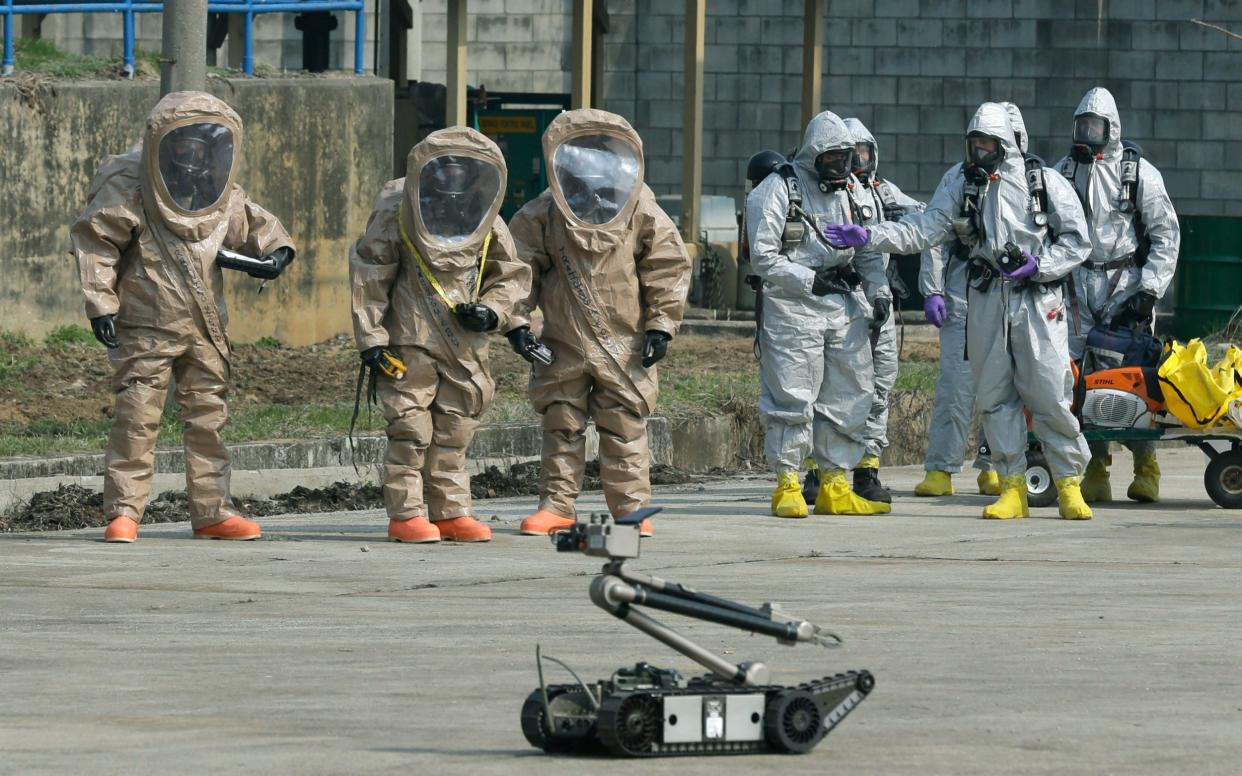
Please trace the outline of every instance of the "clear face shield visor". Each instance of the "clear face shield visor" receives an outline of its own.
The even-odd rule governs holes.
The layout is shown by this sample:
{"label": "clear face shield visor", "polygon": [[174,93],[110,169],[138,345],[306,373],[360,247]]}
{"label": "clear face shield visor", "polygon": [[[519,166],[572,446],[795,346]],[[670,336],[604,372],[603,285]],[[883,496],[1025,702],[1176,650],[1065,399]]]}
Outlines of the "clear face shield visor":
{"label": "clear face shield visor", "polygon": [[578,220],[594,225],[607,224],[621,215],[639,184],[640,164],[638,150],[625,140],[605,135],[586,135],[568,139],[555,150],[552,165],[553,171],[567,207]]}
{"label": "clear face shield visor", "polygon": [[494,164],[474,157],[458,155],[443,155],[430,159],[419,173],[418,191],[419,215],[424,228],[433,240],[448,245],[464,242],[478,231],[502,195],[500,172]]}
{"label": "clear face shield visor", "polygon": [[158,153],[159,173],[167,193],[181,210],[191,213],[204,211],[215,205],[225,193],[230,179],[234,158],[234,139],[232,130],[221,124],[202,122],[178,127],[165,134],[159,142]]}

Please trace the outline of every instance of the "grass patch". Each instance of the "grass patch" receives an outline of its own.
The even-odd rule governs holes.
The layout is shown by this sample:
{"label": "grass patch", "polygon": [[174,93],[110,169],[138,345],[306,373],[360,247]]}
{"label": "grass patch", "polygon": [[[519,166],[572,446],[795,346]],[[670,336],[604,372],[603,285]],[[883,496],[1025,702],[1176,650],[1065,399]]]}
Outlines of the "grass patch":
{"label": "grass patch", "polygon": [[98,420],[88,421],[84,420],[62,421],[47,419],[37,421],[25,427],[15,427],[11,424],[0,425],[0,457],[35,456],[86,451],[103,451],[111,425],[111,419],[103,418]]}
{"label": "grass patch", "polygon": [[28,352],[34,342],[26,335],[20,332],[0,331],[0,380],[7,380],[23,373],[36,363],[36,357]]}
{"label": "grass patch", "polygon": [[268,335],[269,336],[264,336],[257,340],[255,344],[259,347],[274,349],[282,348],[282,342],[276,337]]}
{"label": "grass patch", "polygon": [[[45,39],[19,38],[14,41],[15,71],[22,73],[30,73],[54,78],[77,79],[103,78],[114,79],[125,77],[123,56],[93,56],[70,53],[62,50],[53,42]],[[137,77],[156,77],[159,72],[159,52],[135,49],[135,68]]]}
{"label": "grass patch", "polygon": [[922,361],[901,362],[894,389],[915,391],[923,393],[934,394],[939,375],[938,363]]}
{"label": "grass patch", "polygon": [[701,416],[714,414],[737,402],[758,402],[759,383],[757,368],[749,366],[738,371],[724,371],[694,372],[683,375],[677,375],[662,381],[657,414],[666,414],[676,416]]}
{"label": "grass patch", "polygon": [[44,341],[47,346],[79,345],[92,345],[97,342],[92,331],[82,326],[73,324],[56,327],[46,336]]}

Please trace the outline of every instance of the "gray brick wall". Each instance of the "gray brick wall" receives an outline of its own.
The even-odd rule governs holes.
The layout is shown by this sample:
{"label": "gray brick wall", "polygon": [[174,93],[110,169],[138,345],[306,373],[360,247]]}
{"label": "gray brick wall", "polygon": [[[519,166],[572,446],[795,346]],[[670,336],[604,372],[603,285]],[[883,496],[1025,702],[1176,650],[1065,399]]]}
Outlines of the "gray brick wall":
{"label": "gray brick wall", "polygon": [[[1193,17],[1242,31],[1242,0],[1111,0],[828,0],[823,107],[865,121],[880,141],[884,174],[915,195],[928,198],[945,170],[961,157],[963,128],[980,101],[1009,100],[1021,106],[1032,137],[1032,149],[1053,163],[1066,152],[1074,107],[1090,87],[1109,87],[1119,103],[1125,135],[1143,145],[1147,158],[1163,171],[1178,210],[1186,214],[1242,214],[1242,42],[1191,23]],[[763,147],[791,150],[800,138],[801,43],[803,3],[799,0],[712,0],[706,17],[704,193],[740,195],[746,158]],[[680,178],[682,4],[644,0],[610,0],[613,28],[608,39],[605,107],[628,117],[645,138],[652,186],[660,193],[677,191]]]}
{"label": "gray brick wall", "polygon": [[[467,22],[467,80],[471,86],[484,86],[491,91],[524,91],[566,93],[571,89],[570,50],[573,0],[470,0]],[[445,82],[447,6],[446,0],[421,0],[422,26],[422,80],[437,83]]]}
{"label": "gray brick wall", "polygon": [[[1022,107],[1035,151],[1054,163],[1067,148],[1073,108],[1090,86],[1106,85],[1118,99],[1125,135],[1143,144],[1148,159],[1163,170],[1176,204],[1182,213],[1242,215],[1242,42],[1189,22],[1194,17],[1242,31],[1242,0],[826,0],[824,107],[862,119],[880,140],[884,174],[915,195],[928,197],[945,169],[961,157],[963,127],[980,101],[1009,99]],[[704,193],[739,196],[747,157],[764,147],[790,151],[800,140],[801,51],[803,0],[710,0],[706,25]],[[626,116],[644,137],[651,186],[661,193],[676,193],[680,184],[684,4],[667,0],[608,0],[612,26],[606,40],[605,108]],[[470,0],[468,26],[470,83],[496,90],[568,92],[572,0]],[[120,50],[119,16],[51,16],[44,30],[71,50],[114,53]],[[291,15],[261,16],[256,27],[256,60],[290,69],[300,68],[300,46]],[[446,0],[420,0],[423,33],[422,80],[443,82]],[[139,46],[159,48],[159,15],[139,16]],[[343,19],[332,63],[349,65],[353,24]]]}

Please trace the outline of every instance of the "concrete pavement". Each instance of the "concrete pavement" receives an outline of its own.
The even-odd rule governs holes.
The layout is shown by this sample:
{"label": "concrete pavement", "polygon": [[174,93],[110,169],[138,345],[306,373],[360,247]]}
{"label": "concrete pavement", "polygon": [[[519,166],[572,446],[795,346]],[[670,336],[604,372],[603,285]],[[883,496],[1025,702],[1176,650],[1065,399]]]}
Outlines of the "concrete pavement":
{"label": "concrete pavement", "polygon": [[[685,631],[736,660],[766,659],[778,681],[791,682],[850,668],[868,668],[877,676],[876,692],[810,755],[622,761],[545,756],[525,744],[517,711],[536,681],[532,658],[536,641],[591,680],[639,658],[691,672],[694,665],[591,606],[586,589],[598,561],[554,552],[547,540],[517,536],[516,525],[531,500],[483,501],[479,514],[496,517],[494,542],[479,546],[406,546],[382,542],[384,518],[376,512],[268,518],[265,541],[243,544],[190,541],[187,524],[147,526],[134,546],[102,545],[99,531],[0,536],[0,773],[404,773],[619,773],[812,772],[891,774],[1237,773],[1242,739],[1242,513],[1215,509],[1202,490],[1203,454],[1184,449],[1162,452],[1166,501],[1155,507],[1115,503],[1084,524],[1061,521],[1050,508],[1025,521],[981,521],[972,475],[956,477],[964,496],[918,500],[909,495],[922,472],[913,466],[886,472],[899,493],[892,516],[784,521],[766,516],[769,481],[743,478],[657,490],[656,502],[668,507],[635,567],[752,603],[771,599],[845,637],[842,649],[790,648],[713,625],[688,623]],[[1129,456],[1116,454],[1114,491],[1124,495]]]}

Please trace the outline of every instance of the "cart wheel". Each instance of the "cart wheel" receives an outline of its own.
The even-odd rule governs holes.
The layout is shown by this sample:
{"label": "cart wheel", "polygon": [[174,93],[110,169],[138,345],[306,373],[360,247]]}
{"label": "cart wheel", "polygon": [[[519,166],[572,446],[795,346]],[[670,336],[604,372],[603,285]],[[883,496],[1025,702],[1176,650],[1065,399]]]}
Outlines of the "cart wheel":
{"label": "cart wheel", "polygon": [[1036,450],[1027,450],[1027,467],[1025,472],[1029,506],[1034,507],[1049,507],[1057,502],[1057,494],[1052,475],[1042,451]]}
{"label": "cart wheel", "polygon": [[1212,501],[1223,508],[1232,509],[1242,509],[1242,450],[1235,450],[1218,455],[1209,462],[1204,475],[1205,488]]}

